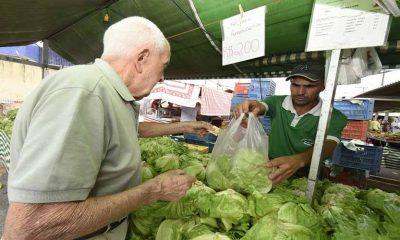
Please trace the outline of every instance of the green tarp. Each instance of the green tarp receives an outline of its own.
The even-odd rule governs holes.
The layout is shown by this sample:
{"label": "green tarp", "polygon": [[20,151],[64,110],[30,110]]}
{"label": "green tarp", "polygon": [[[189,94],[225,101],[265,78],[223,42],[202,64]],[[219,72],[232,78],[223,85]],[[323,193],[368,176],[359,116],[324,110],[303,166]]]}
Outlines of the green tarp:
{"label": "green tarp", "polygon": [[[226,0],[193,0],[193,9],[190,5],[191,0],[117,0],[113,1],[99,0],[30,0],[2,0],[0,7],[0,46],[21,45],[48,38],[50,47],[64,57],[74,63],[87,63],[100,56],[102,49],[102,35],[106,28],[111,24],[125,17],[137,15],[146,17],[154,22],[159,26],[171,43],[172,49],[172,56],[171,63],[166,72],[167,78],[202,77],[228,77],[246,74],[254,76],[289,70],[296,63],[307,60],[324,61],[324,52],[303,54],[306,42],[313,0],[256,0],[248,1]],[[194,13],[195,8],[201,22],[205,26],[205,30],[216,45],[221,49],[221,37],[220,20],[238,14],[238,7],[240,3],[246,11],[266,4],[268,11],[266,18],[266,57],[240,63],[235,67],[231,65],[222,67],[222,57],[211,44],[200,27]],[[400,18],[395,18],[392,23],[389,39],[390,46],[387,50],[378,52],[384,65],[399,65],[400,49],[397,42],[400,38]],[[105,13],[109,15],[109,22],[103,22]]]}

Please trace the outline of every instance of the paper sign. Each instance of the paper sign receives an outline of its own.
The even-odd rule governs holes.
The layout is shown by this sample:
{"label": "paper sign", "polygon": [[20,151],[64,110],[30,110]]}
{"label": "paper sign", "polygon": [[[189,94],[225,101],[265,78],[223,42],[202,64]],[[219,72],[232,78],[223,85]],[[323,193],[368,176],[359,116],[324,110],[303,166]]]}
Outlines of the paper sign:
{"label": "paper sign", "polygon": [[222,65],[226,65],[251,59],[263,56],[265,55],[265,23],[266,5],[243,13],[243,15],[237,15],[223,20],[222,25],[223,43],[222,41],[223,56]]}
{"label": "paper sign", "polygon": [[315,1],[308,36],[306,51],[315,51],[339,49],[379,46],[385,45],[387,39],[390,22],[390,15],[383,13],[382,9],[371,0],[317,0]]}

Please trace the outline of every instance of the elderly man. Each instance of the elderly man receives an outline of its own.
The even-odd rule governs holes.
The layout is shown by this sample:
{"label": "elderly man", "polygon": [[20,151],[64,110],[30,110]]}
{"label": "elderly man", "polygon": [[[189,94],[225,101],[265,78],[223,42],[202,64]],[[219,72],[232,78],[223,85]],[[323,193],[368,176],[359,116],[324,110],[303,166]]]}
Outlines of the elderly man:
{"label": "elderly man", "polygon": [[[322,101],[319,97],[320,92],[324,90],[324,66],[317,63],[306,63],[295,67],[287,79],[291,82],[290,88],[291,96],[272,96],[267,98],[260,102],[256,101],[243,101],[235,108],[234,115],[237,119],[241,113],[253,112],[256,115],[264,114],[270,116],[272,120],[271,132],[269,138],[269,156],[272,160],[268,162],[267,167],[277,167],[277,169],[269,176],[275,185],[295,174],[302,176],[308,175],[308,167],[310,164],[321,111]],[[339,111],[333,108],[331,122],[328,131],[323,154],[323,158],[330,157],[339,141],[341,133],[347,122],[347,118]]]}
{"label": "elderly man", "polygon": [[209,124],[202,122],[168,124],[146,123],[138,123],[138,106],[137,101],[148,95],[157,82],[162,81],[164,72],[170,58],[170,45],[158,27],[148,20],[140,17],[129,17],[109,27],[104,36],[104,51],[100,59],[96,60],[94,64],[76,66],[64,69],[43,80],[37,88],[26,100],[18,113],[12,138],[12,154],[8,192],[10,204],[5,225],[4,240],[25,239],[125,239],[127,225],[126,216],[134,210],[159,200],[172,201],[180,199],[196,179],[179,170],[167,172],[141,184],[140,179],[140,151],[137,137],[150,137],[182,132],[204,134],[211,129]]}

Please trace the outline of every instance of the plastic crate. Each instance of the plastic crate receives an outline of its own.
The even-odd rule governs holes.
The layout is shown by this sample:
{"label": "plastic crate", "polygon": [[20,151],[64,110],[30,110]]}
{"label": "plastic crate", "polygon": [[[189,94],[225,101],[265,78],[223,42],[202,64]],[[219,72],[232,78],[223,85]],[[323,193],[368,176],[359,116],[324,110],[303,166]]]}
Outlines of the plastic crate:
{"label": "plastic crate", "polygon": [[231,102],[231,111],[241,102],[245,100],[253,100],[260,101],[264,99],[270,95],[252,94],[235,94],[232,99]]}
{"label": "plastic crate", "polygon": [[185,139],[183,135],[171,135],[170,138],[179,142],[185,142]]}
{"label": "plastic crate", "polygon": [[272,87],[274,88],[276,87],[276,83],[271,79],[266,79],[260,78],[262,79],[252,79],[250,84],[250,88],[268,88]]}
{"label": "plastic crate", "polygon": [[266,98],[264,97],[274,95],[275,91],[275,86],[273,87],[266,88],[262,88],[256,87],[250,88],[249,94],[255,94],[261,96],[261,98]]}
{"label": "plastic crate", "polygon": [[269,79],[252,79],[250,85],[250,89],[249,94],[256,94],[263,95],[263,97],[267,96],[268,95],[274,95],[276,87],[276,83],[273,81]]}
{"label": "plastic crate", "polygon": [[232,101],[241,101],[249,99],[251,97],[247,94],[234,94],[232,98]]}
{"label": "plastic crate", "polygon": [[249,95],[251,100],[256,100],[260,101],[266,98],[267,97],[271,96],[271,95],[260,93],[250,93]]}
{"label": "plastic crate", "polygon": [[234,94],[231,101],[231,109],[235,109],[233,108],[241,102],[245,100],[248,100],[249,99],[249,95],[247,94]]}
{"label": "plastic crate", "polygon": [[348,119],[359,120],[367,120],[372,119],[374,106],[374,100],[370,99],[362,100],[358,100],[354,99],[357,101],[360,101],[360,105],[359,103],[355,103],[348,100],[338,100],[334,101],[334,107],[341,112],[346,115]]}
{"label": "plastic crate", "polygon": [[368,146],[356,145],[363,149],[359,151],[353,151],[348,149],[341,144],[336,147],[332,157],[332,162],[337,165],[345,167],[365,170],[369,170],[371,174],[375,174],[380,171],[380,167],[383,151],[383,147]]}
{"label": "plastic crate", "polygon": [[188,133],[184,133],[185,140],[194,140],[202,142],[206,142],[215,143],[217,138],[217,136],[213,134],[209,133],[207,134],[203,137],[201,137],[195,134]]}
{"label": "plastic crate", "polygon": [[362,189],[366,187],[367,181],[365,174],[365,170],[362,170],[350,168],[343,168],[343,169],[340,173],[332,172],[335,173],[331,175],[332,171],[330,168],[326,167],[322,167],[322,172],[321,172],[323,180],[324,179],[329,179],[331,182],[344,184],[345,185],[354,186]]}
{"label": "plastic crate", "polygon": [[248,94],[249,92],[250,87],[250,83],[236,83],[234,88],[234,92],[238,94]]}
{"label": "plastic crate", "polygon": [[368,133],[368,121],[358,120],[348,120],[346,125],[342,132],[341,138],[344,139],[357,139],[361,140],[366,141]]}

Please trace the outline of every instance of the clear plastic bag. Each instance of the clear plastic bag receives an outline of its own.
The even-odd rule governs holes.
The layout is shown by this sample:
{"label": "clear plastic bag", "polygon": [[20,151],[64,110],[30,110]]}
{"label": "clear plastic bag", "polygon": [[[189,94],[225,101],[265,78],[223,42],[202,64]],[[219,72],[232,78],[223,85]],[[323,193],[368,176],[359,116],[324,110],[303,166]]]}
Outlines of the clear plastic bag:
{"label": "clear plastic bag", "polygon": [[[243,113],[237,120],[232,120],[228,127],[219,136],[212,153],[211,159],[207,167],[206,176],[208,185],[217,190],[224,190],[230,188],[242,193],[254,193],[254,191],[262,193],[266,193],[271,189],[272,184],[268,177],[269,171],[266,167],[268,159],[268,136],[265,132],[261,124],[251,112],[245,122],[245,116]],[[246,127],[241,125],[247,125]]]}

